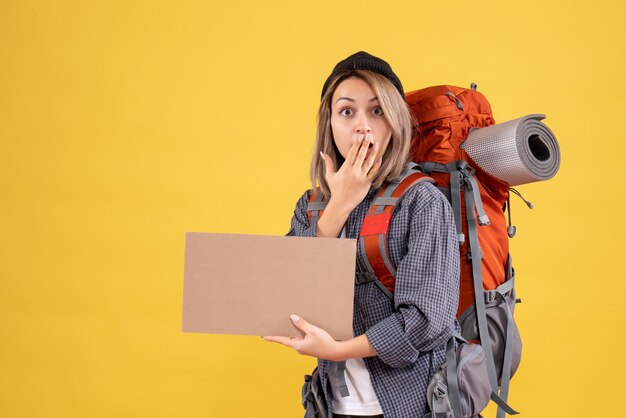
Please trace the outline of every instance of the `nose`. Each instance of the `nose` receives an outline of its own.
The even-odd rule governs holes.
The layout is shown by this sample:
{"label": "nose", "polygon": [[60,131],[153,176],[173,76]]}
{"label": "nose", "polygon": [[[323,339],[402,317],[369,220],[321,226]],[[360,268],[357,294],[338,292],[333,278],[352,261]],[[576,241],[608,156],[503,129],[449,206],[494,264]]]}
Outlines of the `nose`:
{"label": "nose", "polygon": [[371,126],[370,121],[366,113],[362,113],[359,117],[355,118],[355,133],[364,134],[371,133]]}

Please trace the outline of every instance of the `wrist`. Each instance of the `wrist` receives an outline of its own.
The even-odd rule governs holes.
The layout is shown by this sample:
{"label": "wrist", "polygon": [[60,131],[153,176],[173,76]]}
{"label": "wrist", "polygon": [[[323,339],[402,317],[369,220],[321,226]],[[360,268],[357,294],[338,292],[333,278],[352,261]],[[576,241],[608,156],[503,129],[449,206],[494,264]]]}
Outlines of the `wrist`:
{"label": "wrist", "polygon": [[329,211],[332,213],[334,217],[341,219],[346,220],[350,214],[354,209],[351,205],[345,204],[340,201],[341,200],[336,198],[334,199],[331,197],[325,209],[325,213]]}
{"label": "wrist", "polygon": [[353,358],[363,358],[377,355],[377,353],[370,344],[365,333],[357,337],[343,341],[336,341],[335,347],[333,349],[333,353],[334,361],[344,361]]}
{"label": "wrist", "polygon": [[332,197],[317,223],[317,237],[328,237],[337,238],[339,235],[351,212],[351,209],[333,202]]}

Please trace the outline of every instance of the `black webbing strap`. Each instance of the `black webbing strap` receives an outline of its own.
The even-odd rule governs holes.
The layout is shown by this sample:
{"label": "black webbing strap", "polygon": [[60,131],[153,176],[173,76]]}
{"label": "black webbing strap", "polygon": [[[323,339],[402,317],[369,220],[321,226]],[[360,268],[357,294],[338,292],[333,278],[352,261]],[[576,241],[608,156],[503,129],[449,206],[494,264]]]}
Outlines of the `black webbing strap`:
{"label": "black webbing strap", "polygon": [[338,389],[342,397],[346,397],[350,396],[349,389],[348,389],[345,377],[346,361],[339,361],[341,362],[336,362],[337,366],[337,376],[339,385]]}
{"label": "black webbing strap", "polygon": [[507,413],[511,415],[516,415],[520,413],[518,412],[513,409],[502,399],[496,393],[492,391],[491,396],[491,400],[498,405],[498,410],[502,409],[503,410]]}
{"label": "black webbing strap", "polygon": [[305,375],[305,382],[302,387],[302,404],[305,410],[304,418],[315,418],[315,406],[312,397],[312,388],[311,390],[312,382],[311,384],[312,377],[309,375]]}

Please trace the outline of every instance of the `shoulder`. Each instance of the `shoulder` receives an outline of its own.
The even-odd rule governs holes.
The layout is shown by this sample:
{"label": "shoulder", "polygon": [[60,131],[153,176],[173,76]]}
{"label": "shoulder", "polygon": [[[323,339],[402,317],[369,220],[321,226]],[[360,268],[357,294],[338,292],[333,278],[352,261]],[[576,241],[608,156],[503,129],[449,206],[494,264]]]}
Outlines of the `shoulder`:
{"label": "shoulder", "polygon": [[298,199],[296,202],[296,210],[300,211],[304,211],[306,212],[310,198],[313,193],[313,189],[306,189]]}
{"label": "shoulder", "polygon": [[426,210],[438,208],[446,208],[450,205],[444,194],[433,184],[427,181],[421,181],[408,189],[403,196],[399,203],[399,206],[413,213],[418,213]]}

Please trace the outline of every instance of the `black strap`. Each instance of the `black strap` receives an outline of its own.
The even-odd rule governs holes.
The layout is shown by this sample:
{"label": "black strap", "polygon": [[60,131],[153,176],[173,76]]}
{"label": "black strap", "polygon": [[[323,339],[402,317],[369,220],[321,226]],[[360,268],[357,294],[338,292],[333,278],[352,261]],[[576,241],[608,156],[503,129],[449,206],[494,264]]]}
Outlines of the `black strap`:
{"label": "black strap", "polygon": [[491,396],[491,400],[498,405],[499,408],[503,409],[507,413],[511,415],[516,415],[520,413],[518,412],[513,409],[503,400],[494,392],[492,390]]}

